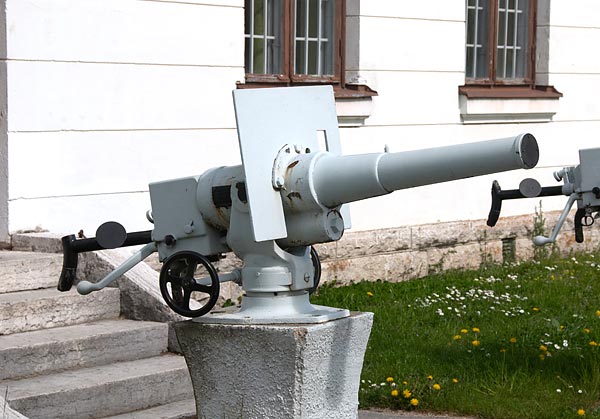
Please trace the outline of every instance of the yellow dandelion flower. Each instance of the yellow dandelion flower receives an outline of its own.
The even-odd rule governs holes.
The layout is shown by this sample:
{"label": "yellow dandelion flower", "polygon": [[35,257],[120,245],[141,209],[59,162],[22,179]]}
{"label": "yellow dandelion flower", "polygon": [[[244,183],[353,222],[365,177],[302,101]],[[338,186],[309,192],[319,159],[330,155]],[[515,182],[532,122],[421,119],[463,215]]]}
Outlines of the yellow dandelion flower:
{"label": "yellow dandelion flower", "polygon": [[544,354],[540,354],[539,357],[540,361],[544,361],[545,360],[545,356]]}
{"label": "yellow dandelion flower", "polygon": [[402,381],[403,386],[404,385],[407,385],[409,383],[406,381]]}
{"label": "yellow dandelion flower", "polygon": [[412,394],[408,389],[404,389],[402,393],[404,398],[409,398],[413,395]]}
{"label": "yellow dandelion flower", "polygon": [[559,328],[562,332],[563,331],[565,327],[564,325],[560,325]]}
{"label": "yellow dandelion flower", "polygon": [[459,340],[461,339],[461,335],[456,335],[452,338],[455,340]]}
{"label": "yellow dandelion flower", "polygon": [[397,389],[395,389],[391,391],[391,395],[394,397],[396,397],[400,394],[399,393]]}
{"label": "yellow dandelion flower", "polygon": [[374,296],[373,292],[369,291],[367,291],[367,295],[370,297],[373,297]]}
{"label": "yellow dandelion flower", "polygon": [[597,316],[600,316],[600,310],[597,310],[596,313]]}
{"label": "yellow dandelion flower", "polygon": [[537,307],[533,307],[532,309],[534,312],[538,312],[541,310]]}
{"label": "yellow dandelion flower", "polygon": [[507,350],[505,348],[501,348],[500,351],[502,353],[506,353]]}
{"label": "yellow dandelion flower", "polygon": [[518,341],[517,340],[515,337],[511,337],[510,339],[510,343],[513,344],[514,344]]}
{"label": "yellow dandelion flower", "polygon": [[428,375],[430,376],[427,376],[428,381],[429,380],[433,380],[433,376],[432,375]]}
{"label": "yellow dandelion flower", "polygon": [[410,404],[415,407],[418,406],[419,402],[418,399],[414,398],[410,400]]}
{"label": "yellow dandelion flower", "polygon": [[468,332],[468,330],[466,329],[462,329],[460,330],[461,334],[467,334]]}
{"label": "yellow dandelion flower", "polygon": [[590,341],[589,344],[591,346],[597,346],[598,344],[594,341]]}
{"label": "yellow dandelion flower", "polygon": [[474,333],[480,333],[480,329],[477,327],[473,327],[472,330]]}
{"label": "yellow dandelion flower", "polygon": [[474,340],[471,342],[474,347],[476,347],[480,345],[480,341],[478,340]]}
{"label": "yellow dandelion flower", "polygon": [[394,381],[394,378],[390,376],[391,377],[387,377],[386,379],[386,383],[387,382],[389,383]]}
{"label": "yellow dandelion flower", "polygon": [[454,378],[453,377],[452,382],[456,384],[457,383],[460,381],[456,378]]}
{"label": "yellow dandelion flower", "polygon": [[579,417],[580,416],[584,416],[585,414],[585,410],[583,409],[578,409],[577,413]]}
{"label": "yellow dandelion flower", "polygon": [[588,334],[592,331],[588,328],[584,328],[583,331],[583,333]]}
{"label": "yellow dandelion flower", "polygon": [[433,389],[437,391],[441,390],[441,386],[439,384],[435,383],[432,387]]}
{"label": "yellow dandelion flower", "polygon": [[542,345],[539,346],[539,350],[545,352],[549,351],[548,350],[547,346],[542,344]]}

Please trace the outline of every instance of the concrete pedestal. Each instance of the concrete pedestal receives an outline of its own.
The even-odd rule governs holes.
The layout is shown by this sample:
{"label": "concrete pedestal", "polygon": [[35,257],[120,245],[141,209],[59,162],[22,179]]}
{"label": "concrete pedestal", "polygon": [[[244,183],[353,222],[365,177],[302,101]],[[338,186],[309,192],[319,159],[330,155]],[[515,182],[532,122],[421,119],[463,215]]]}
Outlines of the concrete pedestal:
{"label": "concrete pedestal", "polygon": [[320,324],[236,325],[198,323],[191,321],[175,323],[175,331],[189,368],[194,389],[198,419],[356,419],[358,414],[358,390],[364,355],[372,324],[373,313],[354,313],[348,317]]}

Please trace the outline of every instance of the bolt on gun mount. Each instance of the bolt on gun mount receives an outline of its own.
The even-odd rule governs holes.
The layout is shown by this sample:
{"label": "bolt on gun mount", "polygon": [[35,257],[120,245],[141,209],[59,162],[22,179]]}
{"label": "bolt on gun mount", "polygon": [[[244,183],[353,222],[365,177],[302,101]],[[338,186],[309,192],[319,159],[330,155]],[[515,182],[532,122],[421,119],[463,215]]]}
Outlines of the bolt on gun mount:
{"label": "bolt on gun mount", "polygon": [[492,197],[492,204],[486,225],[491,227],[495,226],[500,214],[503,200],[563,195],[568,196],[567,202],[553,230],[549,237],[537,236],[533,238],[534,245],[541,246],[554,242],[574,203],[577,202],[577,210],[574,216],[575,237],[577,244],[584,241],[583,227],[592,225],[595,219],[600,216],[600,148],[579,150],[580,164],[576,166],[566,167],[554,173],[554,178],[558,181],[563,181],[563,186],[541,187],[538,181],[529,178],[522,181],[518,190],[509,190],[503,191],[497,181],[493,182],[491,191]]}
{"label": "bolt on gun mount", "polygon": [[[308,294],[319,284],[320,264],[313,244],[339,240],[350,223],[347,203],[382,195],[397,190],[516,169],[529,169],[537,164],[539,152],[535,138],[530,134],[496,140],[396,153],[379,153],[342,156],[332,88],[319,87],[235,90],[234,98],[242,165],[210,169],[200,176],[150,183],[153,231],[127,234],[116,222],[101,228],[96,239],[77,240],[72,236],[63,239],[65,265],[59,285],[60,290],[68,290],[75,280],[77,253],[104,247],[118,247],[133,244],[133,238],[141,234],[145,246],[121,266],[97,283],[80,282],[77,288],[80,294],[103,288],[148,255],[157,251],[163,264],[159,278],[161,292],[168,305],[179,314],[189,317],[207,315],[216,302],[221,282],[234,281],[241,284],[245,293],[240,309],[217,310],[201,320],[224,323],[314,323],[349,316],[348,310],[310,305]],[[218,274],[211,263],[232,250],[243,262],[243,267],[226,274]],[[197,296],[208,297],[197,303]],[[203,268],[203,275],[197,273],[198,267]]]}

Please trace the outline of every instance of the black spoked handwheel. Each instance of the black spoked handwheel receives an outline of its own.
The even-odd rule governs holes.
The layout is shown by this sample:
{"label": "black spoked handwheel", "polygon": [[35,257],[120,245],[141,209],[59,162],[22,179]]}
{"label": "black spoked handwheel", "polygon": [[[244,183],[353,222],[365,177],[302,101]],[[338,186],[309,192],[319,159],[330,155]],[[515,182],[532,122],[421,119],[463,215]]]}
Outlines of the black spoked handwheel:
{"label": "black spoked handwheel", "polygon": [[310,295],[315,292],[320,282],[321,274],[321,265],[319,256],[314,246],[311,246],[310,251],[311,260],[313,265],[314,271],[314,285],[308,291]]}
{"label": "black spoked handwheel", "polygon": [[[186,317],[199,317],[209,312],[217,302],[220,290],[220,283],[216,270],[207,257],[192,251],[181,251],[170,256],[164,262],[160,274],[159,281],[161,293],[168,306],[177,313]],[[202,307],[192,309],[189,304],[192,299],[196,300]],[[201,278],[210,278],[210,285],[198,283]]]}

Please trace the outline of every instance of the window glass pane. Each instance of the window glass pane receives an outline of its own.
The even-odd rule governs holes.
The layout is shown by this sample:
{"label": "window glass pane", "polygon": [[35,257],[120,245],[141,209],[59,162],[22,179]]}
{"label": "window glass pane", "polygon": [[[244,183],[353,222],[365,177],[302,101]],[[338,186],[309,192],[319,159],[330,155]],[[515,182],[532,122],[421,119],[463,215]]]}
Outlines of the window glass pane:
{"label": "window glass pane", "polygon": [[529,28],[531,16],[529,14],[529,0],[515,0],[518,6],[518,10],[520,10],[519,17],[516,24],[516,39],[515,44],[517,48],[515,52],[514,77],[520,79],[528,77],[529,66],[528,62],[528,58],[530,54],[529,47],[530,40],[529,37]]}
{"label": "window glass pane", "polygon": [[262,38],[253,38],[253,67],[251,72],[257,74],[265,74],[264,67],[264,61],[265,57],[264,52],[264,44]]}
{"label": "window glass pane", "polygon": [[305,67],[306,61],[305,63],[306,55],[305,53],[306,45],[305,41],[301,40],[295,42],[296,46],[295,51],[295,74],[306,74]]}
{"label": "window glass pane", "polygon": [[318,36],[319,14],[319,0],[309,0],[309,6],[308,11],[309,19],[308,23],[309,31],[309,38],[315,38]]}
{"label": "window glass pane", "polygon": [[507,0],[499,2],[498,34],[498,38],[496,58],[496,75],[498,79],[510,79],[521,80],[527,76],[528,36],[529,15],[528,17],[529,5],[529,0]]}
{"label": "window glass pane", "polygon": [[295,9],[296,13],[295,15],[296,37],[304,37],[306,33],[306,18],[307,0],[296,0],[296,7]]}
{"label": "window glass pane", "polygon": [[247,73],[262,74],[281,74],[283,66],[283,0],[245,0],[245,36],[246,40],[245,47],[245,69]]}
{"label": "window glass pane", "polygon": [[313,75],[333,75],[335,66],[335,0],[296,0],[296,32],[294,58],[296,74]]}
{"label": "window glass pane", "polygon": [[489,19],[490,13],[488,0],[467,0],[467,28],[466,61],[466,77],[476,79],[487,79],[489,76],[488,68],[489,32]]}
{"label": "window glass pane", "polygon": [[254,35],[264,35],[264,0],[254,0]]}
{"label": "window glass pane", "polygon": [[251,73],[250,69],[251,61],[250,57],[252,52],[251,43],[251,38],[247,37],[245,39],[245,72],[247,73]]}
{"label": "window glass pane", "polygon": [[335,7],[334,0],[321,0],[321,32],[320,61],[319,75],[333,75],[335,72],[334,62],[335,52]]}
{"label": "window glass pane", "polygon": [[315,75],[319,75],[318,66],[319,62],[318,55],[318,42],[314,41],[309,41],[308,46],[308,66],[306,74]]}

